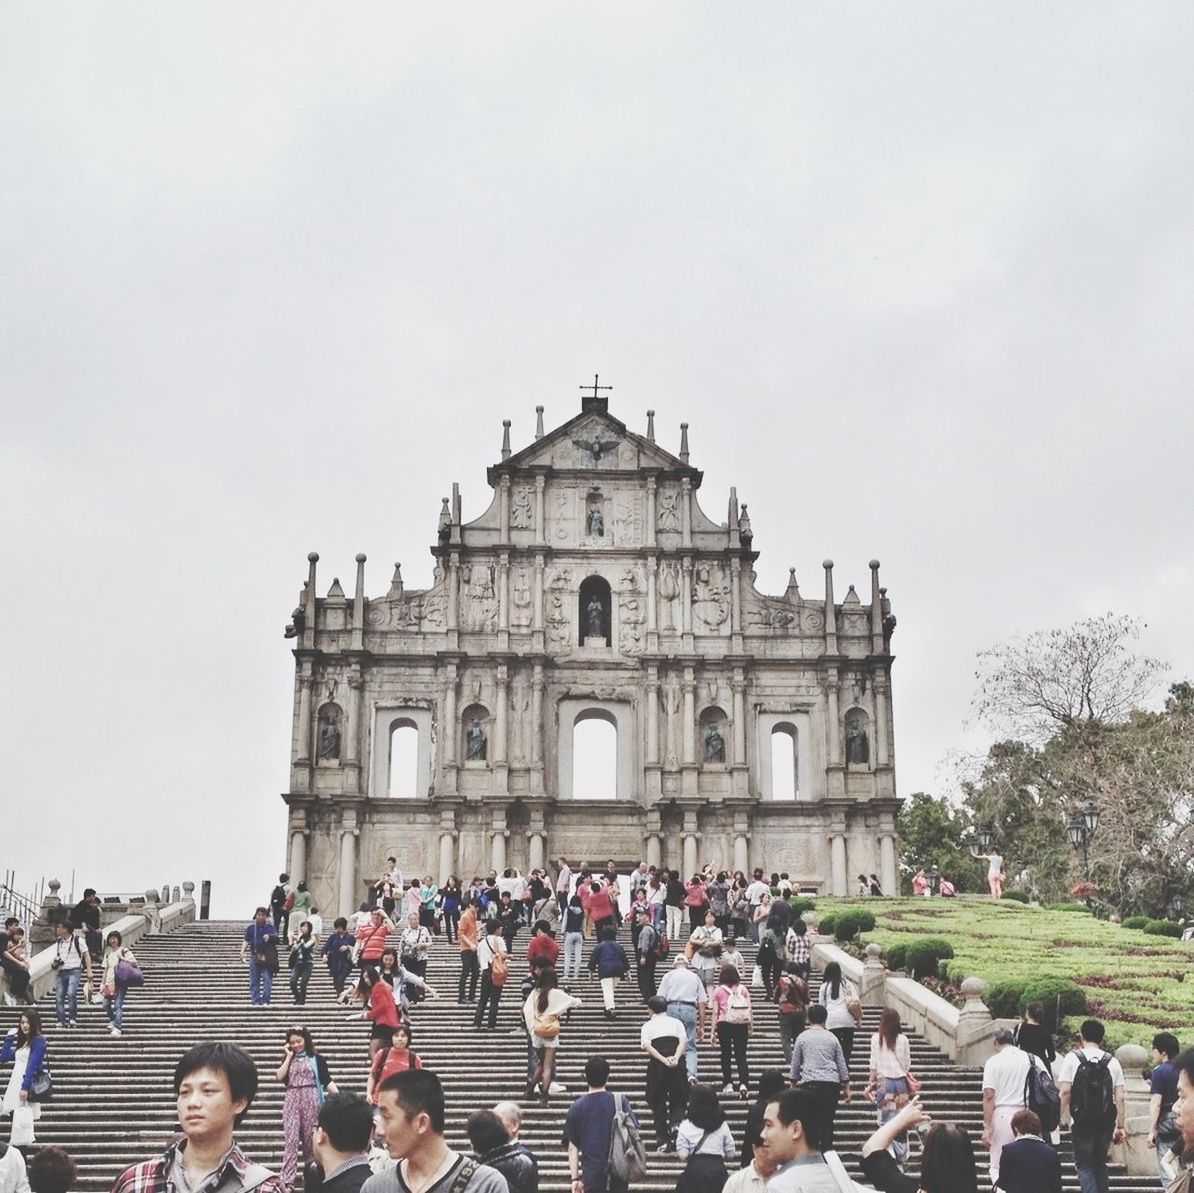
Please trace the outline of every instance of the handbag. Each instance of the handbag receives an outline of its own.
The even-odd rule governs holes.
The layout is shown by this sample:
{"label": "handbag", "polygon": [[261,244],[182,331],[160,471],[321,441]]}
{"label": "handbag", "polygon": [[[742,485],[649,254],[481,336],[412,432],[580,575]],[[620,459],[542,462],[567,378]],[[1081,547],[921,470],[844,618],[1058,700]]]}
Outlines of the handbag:
{"label": "handbag", "polygon": [[904,1078],[907,1084],[910,1095],[916,1095],[920,1093],[923,1087],[923,1082],[909,1072],[904,1072]]}
{"label": "handbag", "polygon": [[31,1145],[35,1142],[34,1121],[34,1108],[23,1102],[14,1109],[9,1144],[15,1147],[26,1147]]}
{"label": "handbag", "polygon": [[144,976],[140,967],[135,963],[122,959],[117,963],[115,971],[115,983],[117,987],[138,987],[144,985]]}
{"label": "handbag", "polygon": [[42,1064],[32,1080],[28,1092],[28,1101],[38,1103],[52,1100],[54,1091],[52,1075],[47,1058],[43,1058]]}

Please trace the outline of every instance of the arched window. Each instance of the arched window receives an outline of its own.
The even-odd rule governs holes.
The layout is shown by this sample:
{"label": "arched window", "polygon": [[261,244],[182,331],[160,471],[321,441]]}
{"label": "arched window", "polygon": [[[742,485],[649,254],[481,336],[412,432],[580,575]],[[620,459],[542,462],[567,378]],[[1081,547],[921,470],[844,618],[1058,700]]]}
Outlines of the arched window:
{"label": "arched window", "polygon": [[772,729],[770,745],[771,751],[771,796],[773,800],[796,801],[798,786],[796,740],[796,727],[789,723],[779,723]]}
{"label": "arched window", "polygon": [[610,714],[594,710],[578,714],[573,726],[573,798],[613,800],[617,797],[617,760],[618,747],[616,723]]}
{"label": "arched window", "polygon": [[579,645],[611,645],[612,619],[611,589],[608,582],[602,576],[590,576],[581,582],[579,593]]}
{"label": "arched window", "polygon": [[416,725],[411,720],[401,719],[392,722],[390,735],[388,796],[394,798],[417,796],[419,734]]}

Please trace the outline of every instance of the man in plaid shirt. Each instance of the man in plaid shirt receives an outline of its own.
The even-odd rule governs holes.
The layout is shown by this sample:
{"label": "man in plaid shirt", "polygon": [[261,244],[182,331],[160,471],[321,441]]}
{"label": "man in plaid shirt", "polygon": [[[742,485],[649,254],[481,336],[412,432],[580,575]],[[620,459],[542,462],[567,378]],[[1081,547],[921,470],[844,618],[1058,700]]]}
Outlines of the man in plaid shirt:
{"label": "man in plaid shirt", "polygon": [[258,1074],[252,1058],[236,1045],[208,1041],[192,1047],[179,1061],[173,1074],[178,1116],[184,1136],[170,1145],[163,1155],[129,1168],[114,1182],[113,1193],[287,1193],[280,1178],[262,1165],[249,1162],[234,1141],[234,1131],[247,1112],[257,1090]]}

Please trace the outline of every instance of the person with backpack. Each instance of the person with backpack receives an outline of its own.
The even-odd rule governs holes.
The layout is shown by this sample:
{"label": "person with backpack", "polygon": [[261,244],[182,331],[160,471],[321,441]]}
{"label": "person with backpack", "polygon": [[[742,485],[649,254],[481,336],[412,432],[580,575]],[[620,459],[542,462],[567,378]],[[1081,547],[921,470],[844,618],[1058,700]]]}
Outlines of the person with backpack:
{"label": "person with backpack", "polygon": [[985,1062],[982,1079],[984,1128],[981,1145],[989,1150],[989,1167],[991,1184],[998,1182],[1000,1156],[1003,1148],[1013,1140],[1011,1121],[1016,1111],[1026,1108],[1027,1084],[1031,1063],[1028,1054],[1016,1047],[1014,1032],[1001,1028],[994,1036],[995,1053]]}
{"label": "person with backpack", "polygon": [[785,933],[775,930],[770,919],[764,925],[760,934],[757,958],[767,998],[772,998],[783,964],[783,954],[786,948],[784,937]]}
{"label": "person with backpack", "polygon": [[1087,1019],[1082,1023],[1078,1037],[1079,1046],[1064,1055],[1058,1075],[1061,1126],[1063,1130],[1069,1125],[1076,1169],[1082,1193],[1108,1193],[1108,1151],[1111,1144],[1122,1142],[1125,1137],[1125,1090],[1123,1070],[1119,1062],[1104,1050],[1105,1027],[1098,1019]]}
{"label": "person with backpack", "polygon": [[1000,1174],[996,1188],[1004,1193],[1062,1193],[1062,1176],[1060,1160],[1055,1149],[1042,1136],[1042,1124],[1040,1118],[1028,1108],[1016,1112],[1011,1121],[1014,1140],[1003,1149],[1000,1164]]}
{"label": "person with backpack", "polygon": [[657,964],[663,953],[664,939],[648,917],[641,924],[634,943],[637,966],[637,978],[638,988],[645,1004],[656,994],[656,982],[655,973]]}
{"label": "person with backpack", "polygon": [[60,1027],[77,1027],[79,988],[84,972],[89,983],[92,979],[92,961],[90,952],[85,948],[69,923],[59,922],[55,927],[54,951],[50,964],[56,975],[55,984],[55,1001],[57,1021]]}
{"label": "person with backpack", "polygon": [[[737,1092],[743,1098],[749,1097],[749,1070],[747,1056],[748,1041],[753,1025],[753,1013],[749,988],[743,983],[736,967],[726,964],[721,971],[719,984],[711,994],[715,1030],[719,1046],[723,1093],[730,1094]],[[738,1086],[733,1085],[731,1059],[736,1063]]]}
{"label": "person with backpack", "polygon": [[584,1069],[587,1092],[575,1101],[567,1112],[563,1134],[567,1143],[571,1193],[628,1193],[632,1171],[642,1176],[642,1158],[638,1119],[626,1096],[614,1094],[607,1089],[611,1067],[604,1057],[591,1057],[586,1062]]}
{"label": "person with backpack", "polygon": [[615,992],[618,981],[626,977],[629,971],[629,960],[623,946],[616,939],[616,929],[610,924],[604,928],[600,942],[590,955],[588,969],[591,974],[595,972],[599,978],[602,992],[604,1017],[611,1020],[616,1018]]}
{"label": "person with backpack", "polygon": [[838,1038],[847,1062],[851,1060],[856,1029],[861,1026],[861,1006],[857,991],[853,983],[843,977],[839,962],[831,961],[825,965],[817,1001],[827,1009],[827,1026],[831,1033]]}
{"label": "person with backpack", "polygon": [[484,937],[479,941],[477,949],[477,961],[481,976],[480,993],[474,1018],[474,1029],[480,1030],[488,1012],[487,1030],[495,1031],[501,994],[508,974],[508,951],[501,934],[501,924],[497,919],[486,921]]}
{"label": "person with backpack", "polygon": [[412,1050],[412,1030],[410,1024],[401,1019],[392,1032],[389,1046],[380,1049],[372,1059],[366,1084],[366,1097],[374,1106],[378,1105],[378,1094],[382,1082],[396,1073],[423,1067],[422,1059]]}
{"label": "person with backpack", "polygon": [[580,896],[574,893],[568,900],[564,910],[564,954],[563,979],[580,978],[583,953],[585,914]]}
{"label": "person with backpack", "polygon": [[734,1159],[738,1149],[714,1087],[699,1083],[690,1087],[687,1113],[677,1130],[675,1147],[677,1156],[686,1162],[675,1187],[675,1193],[720,1193],[729,1177],[726,1161]]}
{"label": "person with backpack", "polygon": [[808,1000],[807,985],[795,963],[788,962],[775,985],[774,1000],[777,1004],[779,1031],[785,1066],[790,1065],[794,1041],[805,1028],[807,1020]]}
{"label": "person with backpack", "polygon": [[270,912],[276,930],[283,939],[288,939],[288,934],[290,910],[293,906],[293,895],[289,882],[289,874],[284,872],[279,875],[277,883],[271,893],[269,901]]}

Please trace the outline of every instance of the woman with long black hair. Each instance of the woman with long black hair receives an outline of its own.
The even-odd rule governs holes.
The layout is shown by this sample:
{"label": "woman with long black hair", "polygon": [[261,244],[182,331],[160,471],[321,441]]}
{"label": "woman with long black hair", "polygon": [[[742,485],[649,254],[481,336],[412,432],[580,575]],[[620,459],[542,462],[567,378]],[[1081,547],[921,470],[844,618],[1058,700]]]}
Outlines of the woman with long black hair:
{"label": "woman with long black hair", "polygon": [[676,1154],[686,1162],[676,1185],[676,1193],[720,1193],[729,1176],[725,1162],[735,1157],[737,1149],[716,1092],[711,1086],[697,1083],[690,1088],[687,1112],[676,1133]]}
{"label": "woman with long black hair", "polygon": [[541,1105],[547,1106],[555,1069],[556,1054],[561,1032],[561,1016],[570,1010],[581,1005],[581,1001],[559,988],[556,970],[550,966],[542,970],[523,1007],[524,1021],[537,1057],[537,1067],[532,1077],[528,1080],[525,1093],[528,1098],[532,1095],[536,1084],[541,1088]]}
{"label": "woman with long black hair", "polygon": [[826,1027],[838,1038],[848,1064],[851,1058],[855,1032],[861,1025],[861,1008],[856,989],[852,983],[843,977],[839,962],[830,962],[824,967],[818,1001],[827,1008]]}

